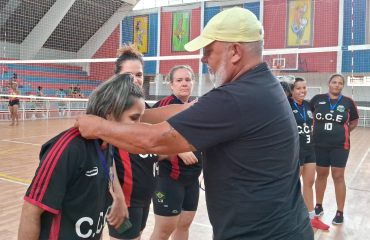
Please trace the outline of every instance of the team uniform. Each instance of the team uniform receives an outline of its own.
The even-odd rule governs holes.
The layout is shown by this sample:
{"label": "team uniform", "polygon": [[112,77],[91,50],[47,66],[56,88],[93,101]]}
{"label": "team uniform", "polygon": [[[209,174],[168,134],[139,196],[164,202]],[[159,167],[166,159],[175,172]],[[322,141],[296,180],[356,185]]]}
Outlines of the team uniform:
{"label": "team uniform", "polygon": [[215,240],[234,239],[260,240],[264,239],[275,240],[279,239],[290,240],[314,240],[314,235],[307,208],[301,192],[298,161],[299,147],[297,128],[291,109],[282,88],[266,63],[264,62],[243,74],[237,80],[229,82],[206,93],[196,104],[168,119],[167,122],[198,150],[203,152],[204,161],[203,168],[207,209],[213,229]]}
{"label": "team uniform", "polygon": [[[171,159],[171,161],[163,161],[159,162],[157,171],[158,179],[156,191],[153,198],[154,213],[161,216],[175,216],[180,214],[182,210],[187,211],[196,211],[198,206],[199,194],[199,178],[202,168],[202,153],[198,151],[194,153],[198,160],[198,164],[186,165],[181,158],[177,156]],[[184,104],[178,97],[173,94],[172,95],[160,101],[153,105],[153,108],[161,107],[172,104]]]}
{"label": "team uniform", "polygon": [[[106,221],[106,214],[108,206],[109,186],[109,180],[103,167],[101,158],[99,158],[98,151],[93,140],[84,139],[76,128],[71,128],[50,140],[42,146],[40,154],[40,163],[33,180],[26,193],[24,200],[44,209],[44,211],[41,216],[41,227],[39,240],[57,239],[61,240],[90,239],[99,240]],[[101,150],[107,169],[112,170],[112,151],[110,147]],[[99,148],[102,142],[100,139],[98,144]]]}
{"label": "team uniform", "polygon": [[[115,148],[114,155],[114,161],[115,161],[118,178],[122,188],[125,198],[126,204],[128,208],[130,219],[129,219],[132,224],[131,228],[122,233],[118,233],[113,226],[108,224],[110,237],[111,236],[118,239],[134,239],[139,237],[141,231],[145,228],[149,212],[152,195],[154,194],[156,186],[155,169],[156,164],[158,161],[158,156],[154,154],[132,154],[122,150]],[[151,108],[147,105],[146,103],[146,108]],[[112,198],[110,197],[110,202],[112,202]]]}
{"label": "team uniform", "polygon": [[324,167],[329,167],[329,166],[342,168],[346,166],[348,158],[350,146],[350,142],[349,121],[359,120],[359,116],[356,105],[352,99],[344,96],[341,94],[338,99],[330,99],[328,94],[320,94],[315,96],[311,99],[310,104],[314,117],[314,126],[313,130],[314,142],[314,146],[316,157],[317,166]]}
{"label": "team uniform", "polygon": [[[8,106],[13,107],[11,106],[17,105],[19,106],[20,105],[19,100],[18,98],[14,97],[10,97],[10,99],[8,105]],[[9,93],[9,95],[17,95],[17,94],[12,88]]]}
{"label": "team uniform", "polygon": [[[66,103],[65,101],[59,101],[58,104],[59,115],[60,117],[64,116],[65,113]],[[60,93],[60,90],[57,94],[58,98],[65,98],[66,96],[66,95],[62,90]],[[63,115],[61,109],[63,108]]]}
{"label": "team uniform", "polygon": [[293,98],[288,98],[292,111],[296,121],[299,137],[300,146],[299,157],[300,166],[304,166],[305,163],[315,163],[316,161],[315,153],[313,147],[312,128],[313,130],[313,116],[310,105],[307,101],[303,100],[301,104],[296,103]]}
{"label": "team uniform", "polygon": [[[43,105],[43,101],[40,99],[36,99],[36,107],[37,107],[41,108]],[[40,91],[36,93],[36,96],[41,97]]]}
{"label": "team uniform", "polygon": [[[57,94],[58,98],[65,98],[66,96],[66,94],[62,91],[63,92],[58,92]],[[58,101],[58,106],[62,107],[65,106],[65,102],[64,101],[60,101],[59,103]]]}

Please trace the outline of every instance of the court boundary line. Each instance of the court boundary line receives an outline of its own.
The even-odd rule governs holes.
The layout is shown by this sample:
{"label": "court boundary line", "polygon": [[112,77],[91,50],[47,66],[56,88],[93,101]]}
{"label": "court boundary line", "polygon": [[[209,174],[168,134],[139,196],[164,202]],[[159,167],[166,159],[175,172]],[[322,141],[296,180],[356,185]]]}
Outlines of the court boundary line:
{"label": "court boundary line", "polygon": [[[355,178],[357,174],[363,163],[367,157],[370,151],[370,149],[369,147],[367,151],[365,154],[357,167],[355,171],[352,175],[350,179],[346,185],[346,189],[350,189],[350,187],[354,178]],[[335,209],[337,206],[337,204],[335,203],[326,214],[326,216],[324,216],[323,222],[330,220],[329,215],[329,213],[331,213],[336,210]],[[314,239],[317,240],[320,236],[324,230],[318,229],[314,235]]]}
{"label": "court boundary line", "polygon": [[[24,182],[16,181],[0,177],[0,180],[2,180],[14,183],[23,185],[28,186],[31,184],[22,183]],[[210,225],[200,223],[196,222],[193,221],[192,224],[201,226],[209,228],[213,229],[212,228],[212,226]],[[154,215],[154,212],[149,212],[149,213]],[[29,181],[27,180],[19,179],[23,181]],[[4,174],[0,174],[1,177]],[[14,178],[10,176],[9,176],[7,177]],[[16,179],[15,177],[14,179]]]}
{"label": "court boundary line", "polygon": [[9,182],[16,183],[22,185],[29,186],[29,184],[24,183],[16,181],[10,180],[11,179],[1,178],[0,176],[0,180],[8,181]]}
{"label": "court boundary line", "polygon": [[22,144],[30,145],[39,146],[43,146],[41,144],[37,144],[24,142],[14,141],[7,139],[1,139],[0,141],[7,142],[15,143]]}
{"label": "court boundary line", "polygon": [[17,148],[11,149],[2,151],[1,153],[0,151],[0,154],[2,154],[13,151],[19,150],[26,149],[34,147],[37,147],[35,146],[32,145],[32,146]]}

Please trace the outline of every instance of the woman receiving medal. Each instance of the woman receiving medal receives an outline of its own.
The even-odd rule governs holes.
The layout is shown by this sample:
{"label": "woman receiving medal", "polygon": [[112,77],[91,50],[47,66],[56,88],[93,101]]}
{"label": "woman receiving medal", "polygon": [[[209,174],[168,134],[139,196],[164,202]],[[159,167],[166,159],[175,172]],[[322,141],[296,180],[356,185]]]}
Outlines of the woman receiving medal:
{"label": "woman receiving medal", "polygon": [[345,81],[343,76],[339,74],[333,74],[330,78],[328,84],[329,92],[326,94],[321,94],[314,96],[310,102],[311,110],[313,113],[314,119],[313,138],[314,148],[316,156],[316,166],[317,176],[315,184],[316,192],[316,204],[315,208],[316,216],[319,216],[324,213],[322,204],[327,183],[327,178],[329,174],[329,168],[331,171],[335,188],[337,207],[337,212],[332,222],[334,224],[342,224],[344,220],[343,215],[343,211],[346,193],[346,187],[344,177],[344,173],[349,153],[350,145],[350,132],[356,128],[359,117],[357,106],[351,98],[342,95],[342,91],[344,87]]}
{"label": "woman receiving medal", "polygon": [[[70,128],[50,140],[42,146],[40,154],[40,163],[32,182],[25,195],[18,235],[18,239],[36,240],[55,239],[66,239],[70,240],[83,239],[100,240],[106,220],[118,230],[129,215],[125,201],[126,200],[119,183],[113,162],[113,146],[102,140],[90,140],[83,138],[77,128]],[[131,74],[120,74],[101,84],[90,96],[86,111],[93,118],[97,116],[122,124],[135,122],[139,120],[144,111],[144,94],[141,88],[135,84]],[[109,206],[108,197],[111,193],[113,199],[111,209]]]}
{"label": "woman receiving medal", "polygon": [[303,194],[307,207],[308,208],[312,226],[321,229],[328,230],[329,226],[320,221],[315,215],[313,197],[313,186],[315,178],[316,160],[312,142],[312,137],[313,115],[309,103],[304,100],[307,94],[306,82],[303,78],[297,77],[291,87],[291,91],[292,97],[288,99],[296,121],[299,135],[300,147],[299,155],[300,169],[300,175],[302,176],[303,184]]}

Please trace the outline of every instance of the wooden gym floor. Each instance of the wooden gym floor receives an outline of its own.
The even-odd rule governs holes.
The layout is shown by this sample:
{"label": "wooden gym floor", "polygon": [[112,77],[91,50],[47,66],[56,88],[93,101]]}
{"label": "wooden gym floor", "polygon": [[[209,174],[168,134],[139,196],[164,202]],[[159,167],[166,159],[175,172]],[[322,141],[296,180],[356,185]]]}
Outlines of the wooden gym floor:
{"label": "wooden gym floor", "polygon": [[[56,119],[50,120],[21,121],[19,126],[10,127],[8,122],[0,122],[0,240],[12,240],[17,239],[17,234],[24,194],[34,174],[39,162],[38,155],[42,144],[59,133],[73,126],[74,119]],[[370,190],[370,128],[357,127],[353,132],[351,136],[352,147],[345,175],[347,186],[347,197],[344,211],[345,223],[340,226],[331,225],[336,209],[334,187],[330,175],[323,205],[325,214],[319,218],[332,227],[327,231],[315,230],[315,239],[324,240],[356,240],[369,239],[370,226],[369,222]],[[190,231],[190,239],[195,240],[212,239],[212,229],[209,222],[205,203],[204,192],[201,191],[198,210]],[[142,239],[145,240],[149,238],[154,226],[154,217],[151,211]],[[108,240],[107,228],[105,228],[103,239]]]}

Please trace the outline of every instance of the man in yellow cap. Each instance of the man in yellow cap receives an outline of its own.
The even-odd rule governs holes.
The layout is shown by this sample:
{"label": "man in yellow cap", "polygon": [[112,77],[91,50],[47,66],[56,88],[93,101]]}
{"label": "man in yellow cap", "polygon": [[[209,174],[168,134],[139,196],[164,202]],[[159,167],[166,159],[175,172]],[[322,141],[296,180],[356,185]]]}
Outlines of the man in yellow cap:
{"label": "man in yellow cap", "polygon": [[[197,103],[163,122],[154,125],[146,124],[122,125],[91,116],[81,116],[74,125],[79,128],[83,136],[89,138],[100,138],[122,149],[132,153],[140,153],[173,154],[190,151],[203,151],[207,209],[214,233],[214,240],[228,239],[269,240],[279,239],[290,240],[313,240],[314,236],[307,209],[302,196],[299,178],[298,152],[299,148],[296,124],[286,97],[276,78],[262,59],[263,41],[263,27],[254,14],[245,9],[234,8],[219,13],[211,19],[199,37],[184,46],[189,52],[204,48],[202,62],[207,64],[215,89],[202,96]],[[162,114],[164,120],[168,114]],[[173,108],[171,114],[177,113]]]}

